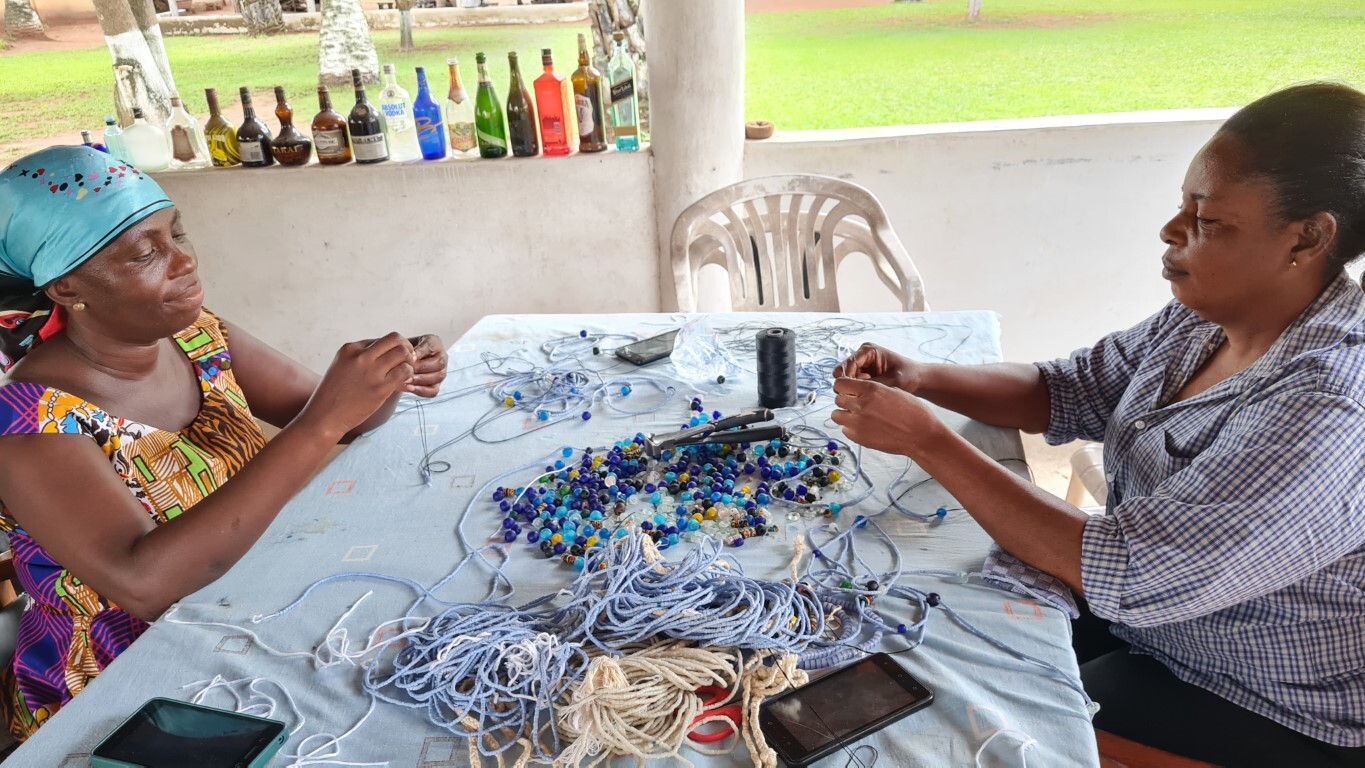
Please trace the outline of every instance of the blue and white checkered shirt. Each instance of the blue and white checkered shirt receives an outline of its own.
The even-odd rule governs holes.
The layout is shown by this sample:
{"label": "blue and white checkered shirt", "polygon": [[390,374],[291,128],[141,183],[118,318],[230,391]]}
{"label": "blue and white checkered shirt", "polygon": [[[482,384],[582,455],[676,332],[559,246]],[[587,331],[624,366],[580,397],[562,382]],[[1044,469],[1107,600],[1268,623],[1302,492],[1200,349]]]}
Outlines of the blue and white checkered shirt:
{"label": "blue and white checkered shirt", "polygon": [[1166,664],[1178,677],[1311,737],[1339,746],[1365,747],[1365,294],[1345,274],[1333,281],[1260,360],[1244,371],[1183,402],[1170,402],[1224,339],[1222,330],[1174,301],[1148,320],[1061,360],[1039,364],[1052,398],[1047,442],[1057,445],[1074,439],[1102,440],[1109,491],[1107,514],[1091,517],[1082,538],[1082,585],[1092,613],[1114,623],[1113,633]]}

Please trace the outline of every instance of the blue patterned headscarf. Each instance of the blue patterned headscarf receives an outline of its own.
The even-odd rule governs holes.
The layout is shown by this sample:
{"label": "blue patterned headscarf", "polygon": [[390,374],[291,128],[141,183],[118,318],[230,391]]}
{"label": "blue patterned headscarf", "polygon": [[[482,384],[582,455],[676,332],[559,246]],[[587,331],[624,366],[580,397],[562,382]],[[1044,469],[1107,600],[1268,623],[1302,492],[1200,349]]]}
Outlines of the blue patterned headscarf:
{"label": "blue patterned headscarf", "polygon": [[131,226],[153,213],[173,205],[159,185],[144,173],[104,152],[82,146],[57,146],[21,158],[0,172],[0,369],[8,370],[35,344],[57,332],[60,319],[42,288],[78,268]]}

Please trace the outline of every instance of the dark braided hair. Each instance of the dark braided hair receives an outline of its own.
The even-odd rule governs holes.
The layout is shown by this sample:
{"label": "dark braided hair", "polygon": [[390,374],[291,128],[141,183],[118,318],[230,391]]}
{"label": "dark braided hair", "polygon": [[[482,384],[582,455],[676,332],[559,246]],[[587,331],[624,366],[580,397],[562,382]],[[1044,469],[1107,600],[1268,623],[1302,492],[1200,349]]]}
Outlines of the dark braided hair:
{"label": "dark braided hair", "polygon": [[1269,183],[1276,196],[1276,213],[1285,222],[1302,221],[1324,211],[1335,217],[1338,231],[1328,255],[1328,273],[1334,275],[1365,252],[1365,94],[1342,84],[1317,82],[1293,86],[1267,95],[1239,110],[1218,131],[1233,136],[1249,151],[1246,172]]}

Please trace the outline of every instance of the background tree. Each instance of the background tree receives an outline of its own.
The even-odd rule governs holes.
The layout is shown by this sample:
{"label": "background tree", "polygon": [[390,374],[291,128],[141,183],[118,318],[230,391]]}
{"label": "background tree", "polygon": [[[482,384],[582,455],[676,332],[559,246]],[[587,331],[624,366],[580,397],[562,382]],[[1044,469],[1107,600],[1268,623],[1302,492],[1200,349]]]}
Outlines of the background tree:
{"label": "background tree", "polygon": [[169,114],[171,96],[175,88],[152,0],[94,0],[99,22],[112,57],[115,76],[115,104],[119,122],[125,125],[131,122],[133,107],[141,107],[149,121],[162,123]]}
{"label": "background tree", "polygon": [[968,11],[967,20],[970,22],[974,22],[978,21],[980,15],[982,0],[968,0]]}
{"label": "background tree", "polygon": [[4,30],[7,36],[18,38],[29,38],[42,39],[46,38],[43,23],[29,0],[5,0],[4,19]]}
{"label": "background tree", "polygon": [[282,33],[285,29],[280,0],[241,0],[241,14],[251,36],[270,35]]}
{"label": "background tree", "polygon": [[412,20],[411,11],[415,4],[415,0],[395,0],[395,7],[400,15],[400,52],[409,52],[415,50],[412,34]]}
{"label": "background tree", "polygon": [[319,78],[322,83],[332,85],[351,83],[351,69],[359,69],[365,82],[378,83],[378,60],[366,18],[358,0],[323,0],[321,26],[319,37]]}
{"label": "background tree", "polygon": [[648,70],[645,49],[643,18],[640,11],[640,0],[590,0],[589,17],[593,30],[595,67],[607,77],[608,71],[607,63],[613,50],[613,32],[624,31],[626,47],[636,66],[636,88],[641,133],[647,134],[649,125]]}

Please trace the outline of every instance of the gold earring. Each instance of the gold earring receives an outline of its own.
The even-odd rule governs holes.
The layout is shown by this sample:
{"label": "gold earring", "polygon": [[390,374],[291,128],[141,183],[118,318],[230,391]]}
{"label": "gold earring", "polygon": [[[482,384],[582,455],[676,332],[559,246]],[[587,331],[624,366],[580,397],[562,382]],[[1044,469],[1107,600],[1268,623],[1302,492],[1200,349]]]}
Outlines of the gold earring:
{"label": "gold earring", "polygon": [[72,305],[72,310],[79,312],[80,311],[84,311],[86,308],[86,303],[78,301]]}

